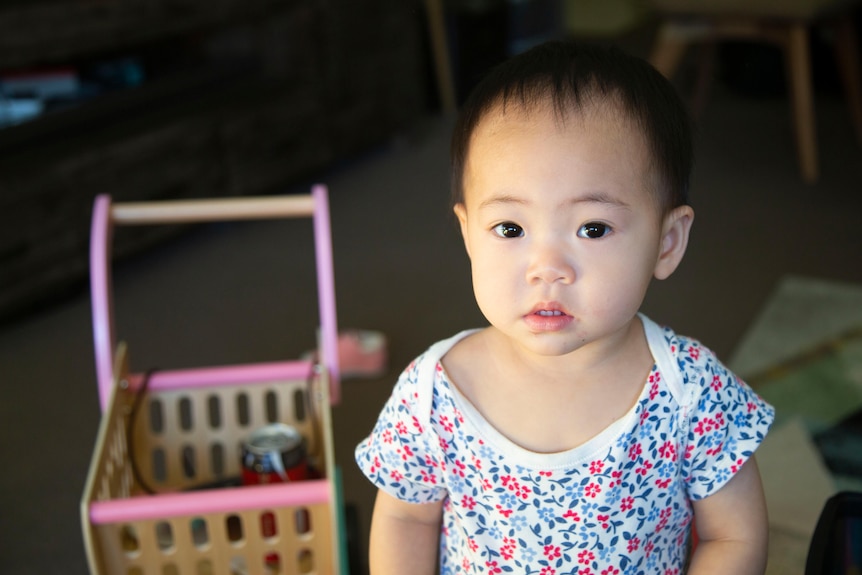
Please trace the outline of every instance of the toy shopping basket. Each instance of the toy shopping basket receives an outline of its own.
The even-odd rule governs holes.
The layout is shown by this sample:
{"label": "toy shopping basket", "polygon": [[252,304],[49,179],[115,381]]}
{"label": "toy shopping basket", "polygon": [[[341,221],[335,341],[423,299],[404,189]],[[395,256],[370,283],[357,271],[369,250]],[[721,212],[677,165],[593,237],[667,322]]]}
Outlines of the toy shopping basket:
{"label": "toy shopping basket", "polygon": [[[106,575],[198,575],[319,574],[346,573],[338,476],[334,463],[330,406],[339,396],[334,294],[327,189],[316,185],[310,195],[112,204],[109,196],[99,196],[94,205],[91,239],[91,282],[97,379],[102,418],[81,507],[84,539],[91,573]],[[126,344],[115,344],[110,279],[110,247],[113,225],[157,224],[308,216],[313,217],[320,319],[320,361],[295,361],[187,369],[142,374],[130,372]],[[255,485],[238,485],[233,479],[241,475],[240,447],[255,430],[282,423],[301,434],[312,471],[301,480]]]}

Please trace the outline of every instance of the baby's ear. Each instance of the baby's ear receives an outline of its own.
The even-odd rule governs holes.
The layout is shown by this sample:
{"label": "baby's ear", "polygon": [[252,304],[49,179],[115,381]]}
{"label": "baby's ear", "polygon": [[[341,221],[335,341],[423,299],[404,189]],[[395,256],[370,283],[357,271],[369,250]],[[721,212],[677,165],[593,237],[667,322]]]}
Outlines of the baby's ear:
{"label": "baby's ear", "polygon": [[694,209],[687,205],[676,207],[664,217],[663,222],[659,257],[653,275],[660,280],[666,279],[673,273],[681,261],[686,251],[691,227],[694,219]]}
{"label": "baby's ear", "polygon": [[462,203],[456,203],[453,209],[459,221],[462,237],[468,257],[470,257],[470,249],[467,232],[467,214],[465,205]]}

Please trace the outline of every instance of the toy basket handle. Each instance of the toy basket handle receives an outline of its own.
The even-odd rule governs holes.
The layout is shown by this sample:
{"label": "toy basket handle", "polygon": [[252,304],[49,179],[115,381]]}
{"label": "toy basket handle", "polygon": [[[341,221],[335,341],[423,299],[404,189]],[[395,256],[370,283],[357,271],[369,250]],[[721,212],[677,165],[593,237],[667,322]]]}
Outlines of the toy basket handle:
{"label": "toy basket handle", "polygon": [[114,380],[113,365],[116,343],[114,331],[113,302],[111,275],[111,246],[114,225],[138,225],[306,217],[313,217],[322,357],[329,378],[331,403],[337,403],[340,397],[340,374],[337,352],[337,331],[330,221],[329,216],[328,191],[324,184],[313,185],[311,194],[283,196],[161,201],[132,203],[112,203],[110,195],[100,195],[95,199],[91,229],[90,264],[92,313],[97,382],[101,409],[107,408]]}

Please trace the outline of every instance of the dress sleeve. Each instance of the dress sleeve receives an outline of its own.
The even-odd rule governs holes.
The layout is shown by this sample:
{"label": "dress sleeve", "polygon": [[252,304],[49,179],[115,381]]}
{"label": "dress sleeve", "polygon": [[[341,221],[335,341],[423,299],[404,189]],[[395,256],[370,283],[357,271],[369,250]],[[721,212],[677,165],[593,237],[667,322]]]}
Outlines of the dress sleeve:
{"label": "dress sleeve", "polygon": [[678,360],[683,369],[685,384],[690,398],[685,410],[686,443],[683,470],[689,495],[694,500],[705,498],[722,488],[754,453],[765,437],[774,419],[774,408],[757,395],[751,388],[723,365],[710,350],[695,341],[687,341],[680,344]]}
{"label": "dress sleeve", "polygon": [[438,441],[428,418],[418,418],[417,407],[431,404],[420,400],[420,393],[433,393],[433,386],[430,381],[420,385],[419,378],[423,371],[418,368],[424,358],[420,357],[401,374],[390,397],[384,406],[372,432],[355,450],[355,459],[362,472],[379,488],[396,498],[411,503],[428,503],[442,500],[447,493],[442,483],[443,479],[440,473]]}

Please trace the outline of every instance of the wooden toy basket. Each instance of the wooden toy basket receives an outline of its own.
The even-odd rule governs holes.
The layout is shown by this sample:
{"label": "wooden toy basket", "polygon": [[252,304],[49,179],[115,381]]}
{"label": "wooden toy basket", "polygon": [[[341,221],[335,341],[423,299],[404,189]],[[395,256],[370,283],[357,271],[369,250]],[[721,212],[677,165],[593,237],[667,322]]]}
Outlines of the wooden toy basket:
{"label": "wooden toy basket", "polygon": [[[91,573],[109,575],[183,575],[330,574],[345,573],[342,507],[332,442],[330,406],[339,396],[334,295],[327,195],[325,187],[316,185],[311,195],[112,205],[109,196],[99,196],[94,207],[90,257],[97,381],[103,414],[81,505],[83,534]],[[114,342],[110,289],[110,239],[113,225],[290,217],[313,216],[321,329],[319,361],[293,361],[141,373],[130,372],[127,344]],[[305,480],[265,485],[236,486],[231,479],[241,475],[240,446],[252,431],[271,423],[285,423],[299,430],[305,440],[314,476]]]}

